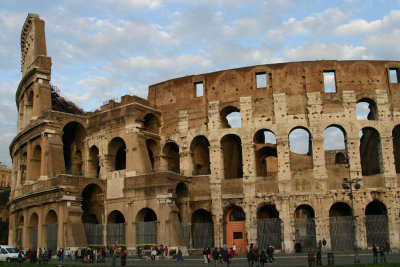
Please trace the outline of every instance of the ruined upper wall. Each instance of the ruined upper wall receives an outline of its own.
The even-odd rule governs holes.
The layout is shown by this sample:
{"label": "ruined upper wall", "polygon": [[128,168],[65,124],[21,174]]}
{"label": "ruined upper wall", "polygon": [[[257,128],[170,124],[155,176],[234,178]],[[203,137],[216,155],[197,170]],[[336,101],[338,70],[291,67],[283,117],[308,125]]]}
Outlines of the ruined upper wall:
{"label": "ruined upper wall", "polygon": [[[233,106],[240,109],[240,97],[252,97],[253,117],[268,117],[275,120],[273,95],[286,93],[287,113],[293,115],[307,113],[307,93],[320,93],[324,112],[328,113],[343,112],[343,91],[349,90],[354,92],[357,101],[363,98],[370,98],[376,102],[376,90],[386,90],[393,111],[400,111],[399,83],[391,83],[389,79],[389,69],[400,69],[400,61],[344,61],[328,60],[326,61],[292,62],[287,63],[260,65],[190,76],[174,79],[153,85],[149,87],[148,101],[162,112],[169,112],[164,117],[165,127],[171,128],[164,133],[172,133],[172,129],[176,129],[179,110],[188,110],[189,118],[189,127],[195,127],[206,123],[207,117],[208,102],[220,101],[220,110],[227,106]],[[324,91],[324,75],[327,71],[335,73],[336,92],[330,93]],[[267,87],[257,88],[256,75],[264,72],[267,82]],[[196,86],[199,82],[203,84],[203,96],[196,96]]]}
{"label": "ruined upper wall", "polygon": [[[21,33],[21,65],[22,77],[33,67],[36,60],[38,56],[47,56],[46,46],[45,31],[45,22],[40,19],[39,15],[30,13],[26,19],[23,27]],[[45,62],[37,62],[39,65]]]}

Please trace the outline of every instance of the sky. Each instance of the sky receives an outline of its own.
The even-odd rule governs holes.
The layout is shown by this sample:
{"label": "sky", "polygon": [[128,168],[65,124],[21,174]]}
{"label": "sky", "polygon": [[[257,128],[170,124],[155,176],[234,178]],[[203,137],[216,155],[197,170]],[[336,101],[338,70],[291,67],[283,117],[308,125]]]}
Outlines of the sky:
{"label": "sky", "polygon": [[187,75],[199,74],[238,67],[293,61],[330,59],[345,60],[400,60],[400,0],[346,0],[340,1],[300,0],[276,0],[260,1],[238,0],[177,0],[70,0],[66,1],[36,0],[1,0],[0,5],[0,116],[0,162],[11,167],[11,159],[9,155],[9,144],[16,135],[17,121],[17,110],[15,100],[15,93],[21,79],[20,62],[20,37],[22,26],[29,12],[39,14],[46,24],[47,53],[52,59],[52,84],[58,87],[62,95],[87,111],[94,111],[109,99],[117,99],[126,94],[135,95],[146,98],[148,86],[163,81]]}

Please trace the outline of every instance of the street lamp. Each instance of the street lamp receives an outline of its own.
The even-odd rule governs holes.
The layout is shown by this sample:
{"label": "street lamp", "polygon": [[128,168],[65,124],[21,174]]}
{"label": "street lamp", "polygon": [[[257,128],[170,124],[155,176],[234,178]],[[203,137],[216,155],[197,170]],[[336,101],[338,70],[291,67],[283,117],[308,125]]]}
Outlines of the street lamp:
{"label": "street lamp", "polygon": [[354,190],[359,190],[361,186],[359,182],[362,180],[359,178],[350,179],[348,178],[343,178],[343,181],[342,186],[345,191],[349,193],[346,195],[348,195],[351,201],[352,219],[353,223],[354,239],[354,246],[355,260],[355,264],[361,263],[360,262],[358,252],[357,236],[356,231],[356,223],[354,214],[353,191],[353,183],[354,185]]}

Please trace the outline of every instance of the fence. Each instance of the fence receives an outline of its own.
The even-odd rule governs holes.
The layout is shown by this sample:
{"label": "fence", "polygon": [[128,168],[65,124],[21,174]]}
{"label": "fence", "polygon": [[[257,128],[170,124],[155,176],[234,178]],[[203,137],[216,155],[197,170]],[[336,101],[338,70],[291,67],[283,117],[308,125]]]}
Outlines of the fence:
{"label": "fence", "polygon": [[259,248],[264,249],[265,249],[267,245],[272,245],[277,249],[282,249],[282,245],[281,228],[281,220],[278,218],[271,218],[269,219],[262,219],[258,220],[257,227],[257,232],[258,244]]}
{"label": "fence", "polygon": [[295,221],[296,237],[296,241],[301,243],[302,248],[307,250],[316,248],[316,235],[315,222],[314,218],[296,218]]}
{"label": "fence", "polygon": [[157,244],[157,222],[155,221],[152,221],[148,222],[137,222],[136,225],[136,243],[139,244]]}
{"label": "fence", "polygon": [[125,245],[125,223],[117,223],[113,224],[107,224],[107,244],[110,245],[118,244],[119,245]]}
{"label": "fence", "polygon": [[208,222],[204,223],[194,223],[193,226],[192,230],[193,236],[193,247],[195,248],[199,248],[214,247],[214,236],[213,223],[211,222]]}
{"label": "fence", "polygon": [[353,220],[351,216],[334,216],[330,218],[330,230],[331,244],[332,250],[352,250],[354,247],[354,227]]}
{"label": "fence", "polygon": [[83,223],[84,227],[88,244],[88,246],[98,246],[103,244],[103,225],[101,224],[97,224]]}
{"label": "fence", "polygon": [[390,241],[389,240],[388,221],[388,219],[386,215],[370,215],[366,216],[366,222],[367,242],[368,246],[373,246],[373,244],[385,244]]}
{"label": "fence", "polygon": [[58,251],[57,250],[57,234],[58,224],[48,224],[47,227],[47,248],[52,250],[54,252]]}

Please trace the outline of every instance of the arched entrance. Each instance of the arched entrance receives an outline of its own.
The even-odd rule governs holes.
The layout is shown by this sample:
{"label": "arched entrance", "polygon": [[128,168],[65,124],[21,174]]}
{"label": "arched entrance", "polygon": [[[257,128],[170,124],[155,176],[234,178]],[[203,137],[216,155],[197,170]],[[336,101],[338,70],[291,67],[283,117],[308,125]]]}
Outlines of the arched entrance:
{"label": "arched entrance", "polygon": [[138,213],[136,217],[136,245],[157,245],[157,217],[155,213],[152,209],[148,208],[142,208]]}
{"label": "arched entrance", "polygon": [[104,201],[104,196],[103,192],[99,186],[95,184],[91,184],[86,186],[82,192],[82,208],[83,210],[82,221],[85,230],[88,246],[101,246],[103,243],[103,226],[102,221],[104,210],[104,206],[103,199]]}
{"label": "arched entrance", "polygon": [[193,244],[193,248],[197,249],[201,248],[210,247],[210,248],[214,247],[214,234],[212,218],[211,213],[206,211],[203,209],[199,209],[193,213],[192,218],[192,228]]}
{"label": "arched entrance", "polygon": [[341,202],[337,202],[331,206],[329,213],[330,219],[330,228],[331,246],[332,250],[350,250],[354,248],[354,224],[352,216],[351,208],[345,203]]}
{"label": "arched entrance", "polygon": [[35,213],[33,213],[30,218],[29,223],[29,233],[30,231],[29,237],[28,246],[33,249],[37,249],[38,247],[38,215]]}
{"label": "arched entrance", "polygon": [[308,205],[301,205],[296,208],[294,215],[295,219],[295,229],[296,241],[301,243],[303,249],[309,250],[310,249],[314,249],[316,246],[316,240],[315,219],[314,221],[315,216],[314,211],[312,207]]}
{"label": "arched entrance", "polygon": [[274,205],[264,205],[258,210],[257,217],[257,234],[258,244],[260,249],[265,249],[269,245],[273,245],[277,249],[282,249],[281,225],[281,221],[279,217],[279,213]]}
{"label": "arched entrance", "polygon": [[226,239],[226,243],[229,248],[235,244],[236,248],[236,251],[240,251],[237,253],[245,253],[247,244],[246,240],[245,223],[245,214],[241,208],[237,206],[233,206],[227,210],[225,217],[226,224],[225,235]]}
{"label": "arched entrance", "polygon": [[116,210],[113,210],[109,215],[107,219],[107,244],[109,245],[113,245],[117,244],[119,246],[125,246],[125,219],[123,215],[120,211]]}
{"label": "arched entrance", "polygon": [[48,213],[45,220],[45,225],[46,227],[44,228],[45,232],[46,247],[47,249],[51,249],[54,254],[57,250],[57,246],[58,220],[57,215],[54,210],[52,210],[48,212]]}
{"label": "arched entrance", "polygon": [[368,204],[365,211],[366,219],[367,246],[373,246],[373,244],[379,245],[380,243],[385,244],[389,242],[389,236],[388,223],[387,210],[385,205],[381,201],[375,200]]}
{"label": "arched entrance", "polygon": [[64,156],[65,170],[67,174],[79,175],[83,175],[82,168],[83,164],[82,159],[82,151],[84,151],[84,138],[86,135],[86,131],[84,127],[80,123],[76,122],[69,122],[63,129],[63,135],[62,139],[63,143],[63,152]]}

